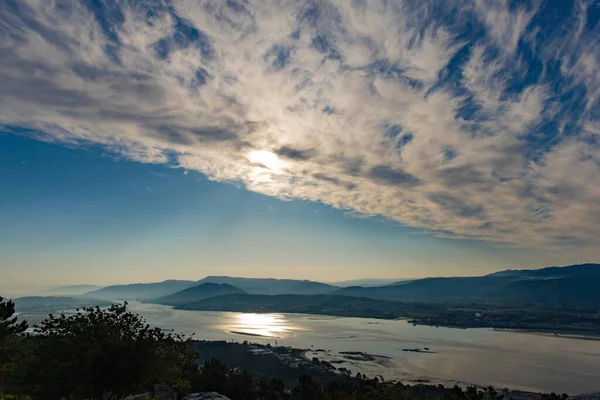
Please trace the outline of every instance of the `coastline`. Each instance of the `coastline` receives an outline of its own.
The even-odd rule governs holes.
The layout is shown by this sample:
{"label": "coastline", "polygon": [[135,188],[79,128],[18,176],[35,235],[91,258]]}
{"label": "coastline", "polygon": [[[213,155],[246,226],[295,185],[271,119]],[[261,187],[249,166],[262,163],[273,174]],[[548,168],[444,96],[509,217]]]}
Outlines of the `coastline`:
{"label": "coastline", "polygon": [[535,333],[543,335],[572,339],[589,340],[600,340],[600,329],[589,329],[575,328],[568,326],[559,326],[547,327],[526,325],[520,326],[512,324],[503,324],[481,323],[477,324],[467,323],[438,323],[432,323],[414,318],[409,315],[399,315],[394,316],[388,315],[366,315],[363,313],[345,313],[329,312],[326,310],[316,310],[313,312],[295,312],[292,310],[287,310],[256,308],[245,308],[242,310],[228,307],[224,307],[219,309],[200,309],[188,308],[184,306],[170,306],[175,310],[205,312],[225,312],[263,314],[278,313],[284,314],[303,315],[317,317],[333,317],[350,318],[373,319],[385,321],[404,321],[407,323],[420,326],[439,327],[454,329],[488,329],[500,331],[520,333]]}
{"label": "coastline", "polygon": [[[480,390],[485,390],[491,386],[489,384],[475,383],[446,379],[440,377],[424,376],[413,374],[408,374],[402,379],[385,379],[379,374],[371,374],[367,376],[358,369],[357,373],[362,375],[362,378],[355,378],[355,372],[357,371],[354,367],[360,366],[359,362],[375,363],[386,368],[394,368],[398,367],[387,356],[372,354],[361,351],[349,351],[339,352],[334,356],[330,350],[301,348],[289,348],[290,352],[295,355],[308,365],[321,365],[324,370],[333,370],[338,374],[354,379],[378,379],[383,383],[392,385],[399,384],[422,387],[428,389],[439,389],[441,384],[445,390],[451,390],[455,385],[465,390],[469,387],[474,387]],[[547,393],[521,389],[515,389],[495,387],[498,392],[506,391],[506,395],[521,399],[534,400],[542,400]],[[251,347],[273,351],[273,347],[257,343],[247,343]],[[236,342],[231,342],[231,345],[240,345]],[[257,352],[261,354],[264,358],[265,353]]]}
{"label": "coastline", "polygon": [[558,337],[567,339],[584,340],[600,341],[600,331],[594,330],[584,330],[565,327],[559,327],[547,328],[522,326],[524,327],[486,324],[475,326],[471,325],[451,324],[431,324],[423,322],[418,322],[408,319],[407,322],[414,325],[420,326],[437,327],[453,329],[461,329],[465,330],[474,329],[485,329],[502,332],[532,334],[550,337]]}

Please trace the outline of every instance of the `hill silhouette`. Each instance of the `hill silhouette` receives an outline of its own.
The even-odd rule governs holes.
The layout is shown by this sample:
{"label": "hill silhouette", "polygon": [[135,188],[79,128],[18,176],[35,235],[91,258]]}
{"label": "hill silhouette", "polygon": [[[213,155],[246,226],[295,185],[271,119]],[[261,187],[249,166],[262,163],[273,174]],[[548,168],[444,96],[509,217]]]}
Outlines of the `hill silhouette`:
{"label": "hill silhouette", "polygon": [[193,281],[181,280],[165,280],[165,281],[153,283],[138,283],[122,285],[113,285],[104,287],[100,289],[85,293],[83,296],[91,298],[110,300],[147,300],[157,298],[171,294],[190,287],[197,283]]}
{"label": "hill silhouette", "polygon": [[196,302],[206,298],[224,295],[235,294],[246,294],[243,290],[228,284],[212,283],[208,282],[193,286],[175,293],[148,301],[154,303],[168,305],[177,305]]}
{"label": "hill silhouette", "polygon": [[197,282],[200,283],[213,283],[228,284],[236,287],[250,294],[263,294],[267,295],[290,294],[302,294],[306,295],[315,294],[325,294],[330,293],[338,289],[338,287],[324,283],[305,280],[282,279],[264,278],[250,278],[219,276],[209,276]]}
{"label": "hill silhouette", "polygon": [[54,287],[46,290],[43,292],[48,294],[57,295],[79,295],[95,290],[101,289],[102,286],[87,284],[82,284],[78,285],[71,285]]}

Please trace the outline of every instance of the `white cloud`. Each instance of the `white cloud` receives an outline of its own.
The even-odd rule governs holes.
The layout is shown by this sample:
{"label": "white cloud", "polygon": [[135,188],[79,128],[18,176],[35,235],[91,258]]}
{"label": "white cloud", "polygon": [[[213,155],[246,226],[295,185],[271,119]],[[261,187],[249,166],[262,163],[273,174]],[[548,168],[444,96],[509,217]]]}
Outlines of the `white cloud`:
{"label": "white cloud", "polygon": [[517,3],[517,7],[511,8],[508,0],[475,0],[475,7],[480,17],[486,25],[488,31],[488,35],[494,45],[501,48],[507,54],[513,54],[517,49],[519,43],[537,9],[537,0],[532,4],[524,5],[528,2]]}
{"label": "white cloud", "polygon": [[[511,9],[506,2],[464,2],[304,1],[279,0],[229,4],[223,1],[176,0],[155,8],[151,16],[146,6],[104,3],[112,12],[102,20],[76,1],[65,7],[58,3],[30,1],[0,3],[0,124],[28,128],[32,137],[75,145],[93,143],[132,160],[149,163],[166,163],[205,174],[209,179],[240,183],[249,189],[284,199],[297,198],[315,200],[363,215],[379,215],[444,236],[475,238],[501,243],[541,245],[578,244],[578,249],[593,249],[598,243],[593,233],[600,221],[600,171],[597,145],[588,139],[599,132],[593,112],[600,86],[597,76],[598,51],[587,45],[597,43],[598,33],[585,31],[585,2],[565,22],[571,47],[559,47],[555,39],[537,43],[532,22],[539,5]],[[559,135],[556,144],[543,151],[533,139],[547,134],[539,127],[553,117],[565,128],[568,118],[548,84],[538,77],[518,90],[508,90],[515,78],[521,78],[528,65],[516,46],[525,36],[544,60],[564,59],[563,75],[586,88],[584,112],[575,120],[581,127],[565,140]],[[479,20],[487,34],[467,48],[460,29]],[[461,50],[465,63],[452,60]],[[452,22],[439,12],[452,12]]]}

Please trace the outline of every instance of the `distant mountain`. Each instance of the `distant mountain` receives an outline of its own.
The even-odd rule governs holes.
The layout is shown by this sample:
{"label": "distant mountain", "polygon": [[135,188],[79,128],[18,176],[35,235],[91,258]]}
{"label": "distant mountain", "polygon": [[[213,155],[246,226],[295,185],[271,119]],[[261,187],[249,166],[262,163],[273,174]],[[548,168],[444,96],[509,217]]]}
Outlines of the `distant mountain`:
{"label": "distant mountain", "polygon": [[584,302],[600,302],[600,265],[596,264],[586,264],[566,267],[551,267],[538,270],[510,270],[479,277],[433,278],[428,278],[405,282],[400,285],[391,285],[380,287],[350,287],[337,290],[332,294],[347,296],[364,297],[373,299],[393,301],[452,302],[496,302],[525,303],[530,302],[550,304],[574,304]]}
{"label": "distant mountain", "polygon": [[[411,301],[435,303],[444,302],[463,303],[467,302],[522,303],[528,302],[562,304],[575,304],[579,302],[600,302],[600,273],[600,264],[582,264],[563,267],[551,267],[533,270],[508,270],[477,277],[446,277],[396,281],[380,286],[371,287],[374,280],[361,280],[362,286],[341,287],[323,283],[305,280],[249,278],[218,276],[209,276],[197,282],[170,280],[156,283],[121,285],[109,286],[86,293],[83,297],[111,300],[150,300],[157,299],[166,304],[182,304],[225,294],[243,293],[259,295],[332,295],[358,297],[389,301]],[[217,290],[217,286],[202,286],[206,283],[224,285]],[[341,285],[354,282],[338,282]],[[189,291],[185,289],[198,287]]]}
{"label": "distant mountain", "polygon": [[406,283],[412,279],[372,279],[366,278],[364,279],[360,279],[350,280],[335,282],[329,282],[329,284],[340,287],[349,287],[353,286],[370,287],[374,287],[395,284]]}
{"label": "distant mountain", "polygon": [[553,278],[576,277],[600,277],[600,264],[595,264],[590,263],[586,264],[581,264],[561,267],[557,266],[548,267],[540,269],[507,270],[486,275],[491,276],[530,278]]}
{"label": "distant mountain", "polygon": [[397,280],[393,282],[388,284],[387,286],[398,286],[406,284],[409,282],[416,280],[417,279],[404,279],[400,280]]}
{"label": "distant mountain", "polygon": [[79,285],[75,285],[61,286],[48,289],[43,292],[45,293],[57,295],[78,295],[86,293],[95,290],[101,289],[103,287],[101,286],[85,284],[81,284]]}
{"label": "distant mountain", "polygon": [[379,287],[350,287],[337,290],[334,294],[386,300],[419,301],[429,301],[433,302],[450,300],[455,299],[459,300],[476,298],[487,291],[495,289],[497,285],[502,285],[506,280],[502,278],[468,277],[459,277],[455,278],[426,278],[407,282],[401,285],[390,285]]}
{"label": "distant mountain", "polygon": [[110,300],[148,300],[166,296],[188,288],[197,284],[196,282],[183,280],[165,280],[167,281],[152,283],[139,283],[123,285],[113,285],[104,287],[84,294],[83,297]]}
{"label": "distant mountain", "polygon": [[212,283],[208,282],[195,286],[193,286],[170,295],[151,300],[148,302],[169,305],[177,305],[196,302],[206,298],[217,296],[233,294],[246,294],[243,290],[228,284]]}
{"label": "distant mountain", "polygon": [[215,283],[232,285],[250,294],[263,294],[267,295],[290,294],[302,294],[306,295],[313,294],[328,294],[340,288],[335,286],[318,282],[303,280],[279,279],[247,278],[220,276],[209,276],[197,282],[200,284],[205,283]]}

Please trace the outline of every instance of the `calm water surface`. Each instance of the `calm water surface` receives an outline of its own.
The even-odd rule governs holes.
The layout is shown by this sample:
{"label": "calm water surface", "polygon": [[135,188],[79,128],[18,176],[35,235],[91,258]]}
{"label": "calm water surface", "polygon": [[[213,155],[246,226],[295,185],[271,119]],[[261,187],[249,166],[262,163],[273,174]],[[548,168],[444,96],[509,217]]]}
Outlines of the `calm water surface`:
{"label": "calm water surface", "polygon": [[[167,306],[131,303],[131,309],[145,317],[150,324],[188,334],[194,333],[197,339],[238,341],[249,340],[253,342],[287,345],[304,348],[329,350],[329,356],[317,355],[322,359],[341,359],[340,351],[358,351],[390,357],[387,362],[349,362],[344,365],[354,373],[359,372],[407,382],[423,379],[436,383],[452,384],[456,383],[490,385],[500,388],[519,389],[540,392],[565,392],[573,394],[600,390],[600,341],[480,329],[457,329],[414,326],[403,321],[290,314],[249,314],[230,312],[209,312],[174,310]],[[417,353],[401,351],[405,348],[421,348],[427,347],[434,353]]]}

